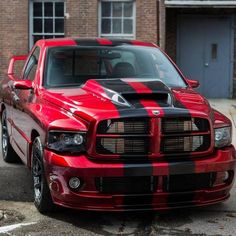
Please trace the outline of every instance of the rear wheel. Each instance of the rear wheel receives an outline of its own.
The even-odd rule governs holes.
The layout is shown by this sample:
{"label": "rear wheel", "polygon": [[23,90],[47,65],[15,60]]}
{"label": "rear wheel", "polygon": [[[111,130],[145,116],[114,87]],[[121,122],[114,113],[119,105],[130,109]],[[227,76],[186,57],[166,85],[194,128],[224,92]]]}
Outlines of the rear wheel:
{"label": "rear wheel", "polygon": [[6,110],[4,109],[2,113],[1,122],[1,144],[3,160],[6,162],[11,163],[19,162],[19,158],[15,151],[13,149],[10,143],[8,131],[7,125]]}
{"label": "rear wheel", "polygon": [[32,150],[32,176],[33,180],[34,198],[34,203],[39,212],[44,213],[49,212],[55,209],[55,205],[53,204],[50,192],[45,175],[43,160],[43,150],[41,142],[39,137],[36,137],[33,143]]}

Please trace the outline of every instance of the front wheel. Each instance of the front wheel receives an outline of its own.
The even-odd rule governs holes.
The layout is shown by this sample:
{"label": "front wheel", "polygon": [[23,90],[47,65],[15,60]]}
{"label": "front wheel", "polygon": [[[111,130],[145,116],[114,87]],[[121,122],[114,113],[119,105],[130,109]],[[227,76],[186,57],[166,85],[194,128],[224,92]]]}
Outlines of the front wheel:
{"label": "front wheel", "polygon": [[11,163],[19,162],[19,160],[20,160],[18,156],[11,146],[8,132],[7,121],[6,111],[5,108],[2,112],[1,121],[1,144],[3,160],[6,162]]}
{"label": "front wheel", "polygon": [[44,213],[52,211],[55,207],[52,201],[51,195],[50,192],[45,175],[43,160],[43,149],[42,144],[39,137],[36,137],[34,141],[32,147],[32,154],[31,158],[32,162],[32,176],[33,180],[34,198],[34,203],[39,212]]}

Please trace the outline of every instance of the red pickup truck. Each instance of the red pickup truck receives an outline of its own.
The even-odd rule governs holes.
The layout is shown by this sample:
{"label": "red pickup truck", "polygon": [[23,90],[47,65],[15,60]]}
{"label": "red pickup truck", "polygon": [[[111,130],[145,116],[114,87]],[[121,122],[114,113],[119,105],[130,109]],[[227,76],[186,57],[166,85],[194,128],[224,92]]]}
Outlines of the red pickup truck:
{"label": "red pickup truck", "polygon": [[[78,209],[115,211],[134,210],[160,210],[191,206],[200,206],[217,203],[227,199],[234,180],[236,159],[235,150],[231,143],[231,121],[221,113],[211,108],[207,100],[193,89],[199,85],[197,81],[187,80],[176,66],[160,48],[153,44],[132,40],[89,39],[65,38],[38,41],[28,56],[15,56],[11,59],[7,76],[0,82],[0,103],[2,148],[3,158],[6,162],[14,162],[19,158],[31,169],[33,182],[35,205],[40,212],[50,211],[56,205]],[[27,60],[21,75],[18,79],[14,73],[14,65],[17,60]]]}

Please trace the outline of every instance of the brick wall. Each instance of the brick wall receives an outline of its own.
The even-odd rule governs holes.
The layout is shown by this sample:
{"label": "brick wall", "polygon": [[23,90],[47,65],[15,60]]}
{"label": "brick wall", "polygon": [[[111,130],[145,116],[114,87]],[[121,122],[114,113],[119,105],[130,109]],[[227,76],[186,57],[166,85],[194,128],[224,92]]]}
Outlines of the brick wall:
{"label": "brick wall", "polygon": [[91,37],[97,37],[98,35],[98,1],[96,0],[68,0],[66,6],[66,12],[68,13],[68,17],[65,22],[65,30],[66,36],[70,36]]}
{"label": "brick wall", "polygon": [[27,54],[28,52],[28,0],[1,0],[0,7],[1,12],[0,17],[0,78],[3,77],[7,70],[9,60],[12,55]]}
{"label": "brick wall", "polygon": [[[65,24],[65,32],[67,36],[93,37],[97,37],[99,35],[98,28],[98,22],[99,0],[92,0],[88,1],[84,0],[72,0],[67,2],[66,11],[68,14]],[[136,38],[140,40],[151,41],[156,43],[158,38],[157,35],[158,28],[157,15],[157,10],[158,8],[156,0],[136,0]]]}
{"label": "brick wall", "polygon": [[175,61],[176,61],[176,51],[177,33],[177,19],[178,11],[175,10],[177,9],[167,9],[166,14],[166,45],[165,49],[168,55]]}
{"label": "brick wall", "polygon": [[158,29],[158,22],[157,13],[158,7],[157,3],[159,3],[155,0],[144,0],[146,1],[140,0],[136,0],[136,38],[140,40],[146,41],[150,41],[156,43],[157,43],[158,39],[157,31]]}
{"label": "brick wall", "polygon": [[[1,61],[0,66],[0,78],[6,73],[9,60],[12,55],[27,54],[29,46],[29,26],[28,19],[29,9],[28,11],[29,4],[29,0],[0,0],[0,7],[1,12],[0,17],[0,57]],[[98,20],[99,0],[66,0],[66,12],[68,13],[65,19],[65,36],[96,37],[98,36]],[[140,40],[151,41],[157,43],[158,39],[158,34],[157,32],[159,27],[158,18],[158,1],[154,0],[136,0],[136,38]]]}

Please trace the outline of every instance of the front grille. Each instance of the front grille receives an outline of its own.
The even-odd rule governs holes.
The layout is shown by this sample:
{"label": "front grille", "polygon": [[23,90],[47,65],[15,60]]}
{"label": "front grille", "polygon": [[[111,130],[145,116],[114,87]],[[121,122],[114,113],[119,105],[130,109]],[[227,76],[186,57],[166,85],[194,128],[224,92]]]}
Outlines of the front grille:
{"label": "front grille", "polygon": [[166,118],[162,119],[161,126],[161,130],[162,134],[160,151],[164,154],[170,154],[174,155],[178,153],[202,152],[207,151],[210,147],[211,143],[210,126],[208,120],[200,118],[186,118],[182,117],[180,118]]}
{"label": "front grille", "polygon": [[165,137],[161,142],[161,151],[165,153],[169,153],[188,152],[199,152],[204,151],[208,149],[210,145],[210,136],[208,135],[203,135],[201,136],[196,136],[176,137]]}
{"label": "front grille", "polygon": [[101,177],[95,178],[95,184],[98,191],[102,193],[117,193],[121,194],[150,193],[155,192],[157,188],[157,177],[151,176],[139,176],[137,177]]}
{"label": "front grille", "polygon": [[199,174],[194,174],[176,175],[172,175],[164,177],[163,183],[163,187],[164,191],[171,192],[177,192],[192,191],[210,188],[213,187],[216,178],[216,174],[214,173],[203,173]]}
{"label": "front grille", "polygon": [[137,118],[138,119],[131,118],[133,119],[128,118],[126,119],[117,119],[105,120],[99,123],[99,125],[97,131],[98,134],[148,134],[150,127],[149,129],[150,124],[149,120],[145,118],[141,119]]}
{"label": "front grille", "polygon": [[201,132],[205,132],[209,130],[209,123],[206,119],[198,118],[164,118],[162,121],[162,133],[168,134],[169,133],[173,133],[192,132],[197,131]]}
{"label": "front grille", "polygon": [[130,155],[134,154],[139,155],[143,155],[148,154],[149,150],[149,142],[147,138],[112,138],[108,137],[110,138],[97,138],[96,147],[96,149],[97,153],[104,154],[123,154]]}
{"label": "front grille", "polygon": [[96,154],[103,155],[107,158],[110,155],[117,155],[116,157],[112,156],[112,158],[118,158],[122,155],[122,158],[129,158],[132,156],[137,159],[148,155],[154,157],[166,155],[166,157],[185,155],[185,157],[189,153],[197,154],[201,152],[207,152],[211,146],[211,137],[210,124],[207,119],[199,118],[183,117],[161,118],[139,118],[125,118],[104,120],[98,123],[96,135],[96,143],[95,147]]}
{"label": "front grille", "polygon": [[149,155],[150,131],[150,120],[147,118],[128,118],[120,119],[113,119],[101,121],[98,125],[97,129],[96,148],[96,153],[106,155],[112,154],[115,155],[136,155],[134,156]]}

